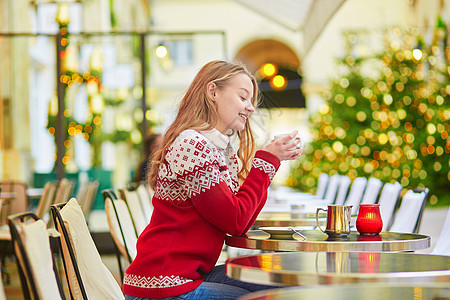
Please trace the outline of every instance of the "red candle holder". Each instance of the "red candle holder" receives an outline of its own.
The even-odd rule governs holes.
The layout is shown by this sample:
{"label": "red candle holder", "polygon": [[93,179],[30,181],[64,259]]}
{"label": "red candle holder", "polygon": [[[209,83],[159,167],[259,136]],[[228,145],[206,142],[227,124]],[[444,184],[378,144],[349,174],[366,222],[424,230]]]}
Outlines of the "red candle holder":
{"label": "red candle holder", "polygon": [[356,227],[358,231],[361,235],[377,235],[381,232],[383,225],[379,207],[379,204],[359,204],[359,211],[358,216],[356,222]]}

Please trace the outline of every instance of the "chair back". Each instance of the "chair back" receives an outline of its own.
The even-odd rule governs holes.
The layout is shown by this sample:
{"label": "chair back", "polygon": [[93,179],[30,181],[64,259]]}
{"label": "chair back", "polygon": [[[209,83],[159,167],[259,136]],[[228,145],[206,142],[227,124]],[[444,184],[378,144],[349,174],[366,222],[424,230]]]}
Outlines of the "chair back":
{"label": "chair back", "polygon": [[33,213],[28,212],[9,216],[8,223],[10,230],[20,278],[23,292],[25,299],[65,299],[65,297],[58,274],[52,252],[48,233],[46,228],[46,224]]}
{"label": "chair back", "polygon": [[80,205],[81,205],[83,201],[86,196],[89,180],[85,179],[78,181],[78,189],[77,189],[75,197]]}
{"label": "chair back", "polygon": [[445,219],[442,230],[436,243],[435,246],[432,251],[431,254],[437,255],[441,255],[450,256],[450,206],[447,211],[446,219]]}
{"label": "chair back", "polygon": [[136,189],[132,190],[126,189],[119,189],[119,192],[122,198],[126,203],[130,212],[134,226],[136,230],[138,237],[148,224],[147,220],[145,215],[143,206]]}
{"label": "chair back", "polygon": [[138,235],[134,227],[131,215],[124,200],[118,199],[112,200],[109,196],[105,200],[105,208],[107,219],[111,234],[116,245],[121,254],[131,263],[137,255],[136,247],[137,239]]}
{"label": "chair back", "polygon": [[[11,200],[6,204],[8,213],[12,215],[24,212],[28,209],[28,198],[26,193],[27,187],[26,183],[19,181],[10,180],[0,181],[1,193],[9,193],[13,195]],[[6,214],[2,220],[1,224],[6,224],[7,215]]]}
{"label": "chair back", "polygon": [[332,204],[335,200],[337,192],[341,178],[341,175],[337,174],[331,176],[329,180],[328,186],[324,198],[328,204]]}
{"label": "chair back", "polygon": [[93,204],[96,197],[99,185],[99,181],[97,180],[93,180],[95,181],[90,181],[86,183],[85,192],[81,195],[83,196],[80,200],[80,204],[83,214],[87,219],[92,209]]}
{"label": "chair back", "polygon": [[149,187],[147,187],[144,183],[140,183],[142,184],[139,184],[136,190],[137,192],[143,208],[143,210],[147,224],[150,222],[151,216],[153,211],[152,198],[154,194],[154,191]]}
{"label": "chair back", "polygon": [[108,269],[103,263],[99,253],[91,236],[83,213],[76,199],[72,198],[66,203],[52,205],[51,209],[54,222],[56,227],[63,237],[61,247],[64,259],[64,265],[67,274],[71,292],[74,299],[124,299],[121,289],[116,280]]}
{"label": "chair back", "polygon": [[55,204],[63,203],[68,202],[73,192],[75,184],[76,183],[66,178],[62,178],[59,182],[54,203]]}
{"label": "chair back", "polygon": [[389,231],[392,232],[418,233],[424,208],[425,208],[426,200],[428,193],[427,187],[426,189],[414,191],[410,190],[404,195],[398,211],[395,215],[393,224]]}
{"label": "chair back", "polygon": [[315,195],[318,199],[323,199],[325,195],[325,191],[326,191],[329,179],[329,178],[328,174],[324,173],[321,173],[319,176],[318,183]]}
{"label": "chair back", "polygon": [[341,176],[341,179],[335,202],[336,205],[343,205],[347,196],[349,187],[350,187],[351,179],[347,176]]}
{"label": "chair back", "polygon": [[348,196],[344,203],[347,206],[352,206],[352,210],[351,215],[356,215],[357,214],[359,209],[359,205],[362,200],[362,199],[367,182],[367,178],[363,177],[356,177],[353,182]]}
{"label": "chair back", "polygon": [[375,204],[377,201],[379,193],[383,185],[381,181],[381,180],[378,179],[373,177],[370,177],[367,183],[367,184],[363,197],[361,201],[361,204]]}
{"label": "chair back", "polygon": [[43,189],[43,193],[39,201],[36,213],[37,216],[42,219],[46,218],[48,217],[46,217],[50,210],[50,206],[53,204],[57,187],[57,182],[55,181],[50,181],[45,184]]}
{"label": "chair back", "polygon": [[390,227],[392,225],[394,212],[398,205],[402,188],[403,188],[401,184],[397,182],[393,183],[385,183],[381,192],[378,204],[380,205],[380,212],[383,223],[382,231],[387,231]]}

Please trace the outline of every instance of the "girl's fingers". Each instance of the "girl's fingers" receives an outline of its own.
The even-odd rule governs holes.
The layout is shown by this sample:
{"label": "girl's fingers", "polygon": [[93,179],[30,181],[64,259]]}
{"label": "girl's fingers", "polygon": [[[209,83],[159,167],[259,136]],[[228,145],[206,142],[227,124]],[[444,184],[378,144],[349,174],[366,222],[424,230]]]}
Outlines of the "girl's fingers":
{"label": "girl's fingers", "polygon": [[298,130],[294,130],[289,136],[291,137],[291,139],[295,137],[298,133]]}

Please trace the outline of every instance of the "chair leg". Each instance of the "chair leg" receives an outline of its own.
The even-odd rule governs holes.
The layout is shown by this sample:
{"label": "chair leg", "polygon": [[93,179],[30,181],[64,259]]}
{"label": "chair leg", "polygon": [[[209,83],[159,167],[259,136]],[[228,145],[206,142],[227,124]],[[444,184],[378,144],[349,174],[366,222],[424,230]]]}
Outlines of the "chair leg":
{"label": "chair leg", "polygon": [[10,274],[6,268],[5,266],[6,264],[5,259],[6,261],[6,255],[2,254],[1,259],[1,281],[2,279],[4,283],[9,285],[11,281]]}
{"label": "chair leg", "polygon": [[11,281],[9,272],[7,271],[5,267],[1,267],[1,279],[5,284],[9,285]]}
{"label": "chair leg", "polygon": [[123,282],[124,276],[124,275],[121,259],[121,254],[119,253],[116,254],[117,257],[119,269],[120,274],[121,278],[121,282]]}
{"label": "chair leg", "polygon": [[123,270],[121,258],[122,256],[116,244],[114,242],[114,246],[117,259],[118,263],[119,270],[120,274],[121,282],[123,283],[124,276],[124,272]]}

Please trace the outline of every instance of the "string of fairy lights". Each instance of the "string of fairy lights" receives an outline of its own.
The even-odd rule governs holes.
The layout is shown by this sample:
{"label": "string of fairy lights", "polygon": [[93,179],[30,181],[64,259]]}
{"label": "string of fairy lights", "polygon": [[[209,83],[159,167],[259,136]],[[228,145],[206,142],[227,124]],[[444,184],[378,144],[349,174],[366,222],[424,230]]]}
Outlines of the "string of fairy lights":
{"label": "string of fairy lights", "polygon": [[[420,187],[430,188],[429,204],[450,204],[449,188],[450,174],[450,134],[450,49],[447,44],[448,31],[446,26],[437,26],[433,34],[433,40],[429,47],[424,43],[420,32],[416,30],[403,31],[397,28],[391,30],[384,38],[386,46],[383,53],[374,56],[358,57],[349,53],[340,61],[339,68],[347,70],[333,81],[330,88],[323,95],[325,102],[320,108],[319,113],[311,118],[313,140],[305,152],[302,160],[295,165],[288,180],[288,185],[310,190],[315,187],[320,173],[325,172],[331,175],[338,173],[348,176],[353,179],[359,176],[367,177],[372,176],[387,182],[399,181],[403,186],[403,194],[408,190]],[[363,74],[368,65],[372,71],[377,70],[376,77]]]}
{"label": "string of fairy lights", "polygon": [[[68,89],[85,84],[86,88],[89,111],[84,122],[78,122],[73,116],[73,112],[70,106],[65,108],[63,129],[65,133],[63,165],[68,166],[73,160],[75,155],[73,141],[74,136],[80,135],[90,144],[92,152],[91,163],[92,167],[102,167],[102,143],[108,140],[115,143],[123,141],[130,141],[137,150],[142,140],[142,135],[139,130],[139,122],[142,122],[142,110],[135,109],[135,114],[131,117],[119,116],[115,118],[117,128],[112,132],[108,133],[102,130],[103,115],[107,106],[112,107],[121,105],[128,97],[130,93],[127,88],[120,88],[113,94],[102,86],[103,59],[101,49],[97,46],[92,52],[89,63],[89,70],[84,72],[78,72],[78,55],[76,47],[70,47],[68,27],[70,22],[68,4],[61,3],[56,18],[59,28],[61,48],[62,74],[59,79],[64,87],[64,94],[67,98]],[[47,128],[50,135],[55,135],[58,110],[58,99],[55,94],[50,100],[49,105]],[[139,94],[133,91],[134,98],[140,98]],[[152,124],[151,116],[147,116],[147,121]]]}
{"label": "string of fairy lights", "polygon": [[[90,70],[83,73],[76,72],[77,64],[74,62],[76,53],[74,48],[69,47],[68,28],[70,20],[69,17],[69,9],[67,4],[60,4],[56,18],[59,28],[61,48],[60,56],[62,63],[62,74],[59,80],[64,86],[66,96],[67,89],[76,85],[86,84],[88,93],[88,98],[90,114],[85,123],[81,124],[74,119],[70,108],[66,108],[63,113],[65,122],[64,126],[65,136],[64,145],[65,149],[62,161],[64,165],[68,165],[74,156],[74,149],[72,139],[76,134],[82,134],[83,138],[90,143],[93,148],[93,153],[92,162],[93,166],[101,166],[101,142],[99,139],[101,135],[101,128],[103,105],[103,99],[101,95],[101,76],[102,72],[101,59],[98,53],[94,53],[91,59]],[[57,99],[56,95],[50,100],[49,107],[49,114],[47,126],[49,133],[55,135],[56,121],[58,111],[57,106]]]}

